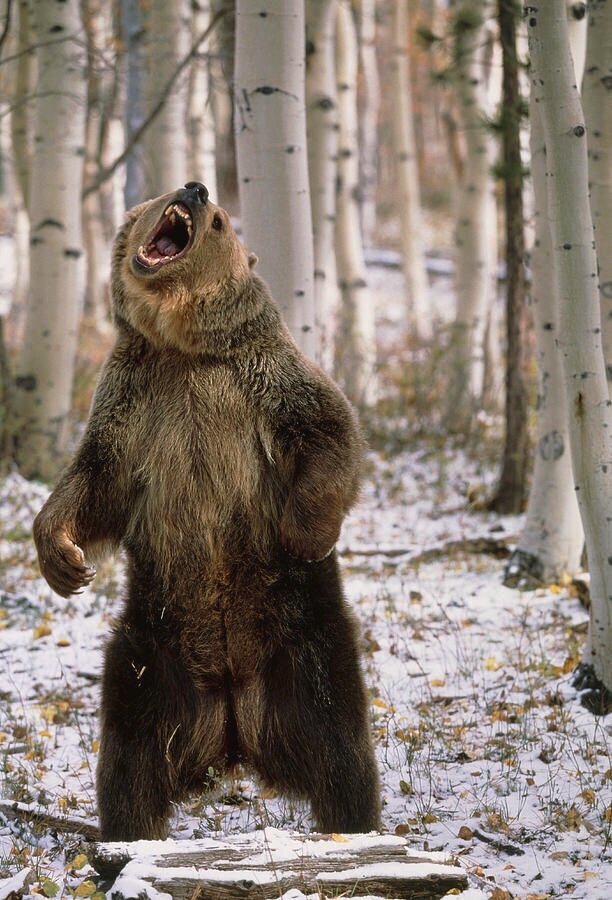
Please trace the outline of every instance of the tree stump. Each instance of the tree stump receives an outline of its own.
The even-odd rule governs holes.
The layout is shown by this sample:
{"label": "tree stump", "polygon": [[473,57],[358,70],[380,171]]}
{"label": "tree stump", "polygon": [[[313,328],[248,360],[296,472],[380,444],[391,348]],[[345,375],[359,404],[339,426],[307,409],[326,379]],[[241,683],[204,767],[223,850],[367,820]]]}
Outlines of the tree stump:
{"label": "tree stump", "polygon": [[327,898],[339,896],[428,900],[441,897],[453,888],[467,887],[467,876],[448,854],[416,851],[407,845],[405,838],[393,835],[304,835],[268,828],[252,833],[184,841],[175,840],[104,843],[93,844],[89,857],[101,876],[114,880],[109,892],[111,900],[129,900],[160,892],[180,900],[273,900],[277,900],[290,890],[292,898],[304,897]]}

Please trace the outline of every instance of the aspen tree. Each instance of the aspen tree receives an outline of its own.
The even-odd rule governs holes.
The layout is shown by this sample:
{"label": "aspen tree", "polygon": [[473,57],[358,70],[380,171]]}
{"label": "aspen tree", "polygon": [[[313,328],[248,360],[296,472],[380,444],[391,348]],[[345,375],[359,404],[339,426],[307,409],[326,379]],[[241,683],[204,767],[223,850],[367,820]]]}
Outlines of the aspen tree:
{"label": "aspen tree", "polygon": [[612,384],[612,0],[592,0],[589,4],[586,59],[582,95],[587,131],[589,166],[590,198],[599,268],[601,312],[604,354],[609,390]]}
{"label": "aspen tree", "polygon": [[336,297],[334,254],[334,235],[336,208],[336,180],[338,145],[338,107],[336,95],[335,60],[335,0],[306,0],[306,96],[309,173],[314,251],[314,294],[316,318],[321,339],[321,353],[322,361],[327,359],[332,332],[331,319]]}
{"label": "aspen tree", "polygon": [[[147,129],[143,139],[145,175],[145,196],[149,198],[180,188],[189,179],[188,166],[187,112],[188,94],[188,83],[186,78],[181,78],[158,114]],[[146,29],[145,56],[146,75],[145,86],[145,106],[147,110],[155,103],[162,88],[169,80],[190,49],[190,13],[186,0],[173,0],[172,4],[164,0],[151,0],[145,17]]]}
{"label": "aspen tree", "polygon": [[501,139],[501,170],[503,177],[505,220],[506,295],[506,337],[505,438],[501,476],[495,495],[488,506],[501,513],[515,514],[523,511],[527,500],[529,456],[527,369],[528,360],[526,288],[524,265],[525,246],[523,204],[523,165],[521,157],[520,132],[522,102],[519,85],[519,63],[517,53],[516,23],[518,12],[515,0],[498,0],[498,19],[503,62],[502,104],[500,113]]}
{"label": "aspen tree", "polygon": [[359,43],[362,78],[363,103],[360,118],[361,180],[361,216],[363,237],[366,246],[371,246],[377,222],[378,168],[379,140],[379,113],[381,98],[381,89],[376,46],[376,0],[359,0]]}
{"label": "aspen tree", "polygon": [[303,4],[288,4],[280,0],[236,0],[235,82],[234,87],[236,141],[241,217],[245,244],[260,256],[259,269],[269,286],[298,345],[310,357],[317,356],[319,344],[315,318],[313,273],[314,263],[306,138],[305,84],[305,29]]}
{"label": "aspen tree", "polygon": [[[31,225],[31,281],[23,347],[17,366],[13,402],[15,453],[19,467],[25,476],[52,479],[66,448],[78,323],[82,299],[81,199],[85,126],[86,84],[79,0],[37,0],[32,5],[32,20],[38,70],[38,82],[46,87],[34,100],[32,165],[29,189],[29,214]],[[66,39],[50,44],[47,36],[52,33],[62,33]]]}
{"label": "aspen tree", "polygon": [[537,431],[534,464],[525,522],[515,549],[505,569],[504,582],[507,586],[531,589],[575,575],[579,571],[584,539],[584,534],[574,487],[569,440],[567,403],[560,355],[557,348],[559,333],[559,315],[555,280],[551,278],[553,259],[550,228],[548,218],[546,180],[546,152],[539,112],[535,103],[530,103],[531,177],[535,201],[534,208],[535,227],[534,244],[531,253],[531,307],[536,340],[538,375]]}
{"label": "aspen tree", "polygon": [[[530,134],[531,183],[534,206],[535,233],[531,253],[531,308],[535,333],[538,376],[537,429],[533,471],[524,525],[515,549],[505,569],[504,580],[505,585],[530,589],[574,575],[580,571],[584,534],[574,486],[569,445],[568,414],[561,359],[557,347],[559,332],[557,284],[551,277],[553,258],[547,203],[546,151],[541,119],[535,102],[529,102]],[[567,8],[569,36],[577,85],[582,71],[583,22],[576,18],[575,8],[584,4],[569,4]]]}
{"label": "aspen tree", "polygon": [[420,341],[429,341],[433,336],[432,310],[424,254],[423,229],[417,153],[413,116],[412,91],[408,44],[410,24],[408,4],[407,0],[394,0],[393,28],[395,43],[392,66],[393,80],[394,113],[392,117],[393,147],[397,180],[397,200],[400,223],[400,237],[403,274],[407,291],[406,316],[410,329]]}
{"label": "aspen tree", "polygon": [[484,345],[488,308],[495,296],[495,248],[491,238],[497,231],[494,186],[490,175],[495,149],[494,139],[484,123],[485,117],[491,117],[495,106],[493,62],[493,39],[487,20],[491,5],[485,0],[462,0],[457,6],[453,19],[455,69],[460,118],[466,150],[463,174],[457,198],[456,233],[457,258],[456,269],[457,312],[452,332],[450,349],[452,373],[446,413],[446,424],[451,431],[468,432],[474,414],[481,404],[484,379]]}
{"label": "aspen tree", "polygon": [[375,313],[373,298],[368,288],[360,224],[358,130],[356,93],[358,57],[356,28],[351,8],[346,2],[340,2],[337,7],[337,67],[336,71],[340,122],[337,197],[336,232],[335,236],[337,273],[340,296],[336,330],[335,367],[336,376],[350,399],[359,406],[367,406],[374,402],[376,395],[375,366],[376,362]]}
{"label": "aspen tree", "polygon": [[[145,74],[144,51],[144,31],[143,14],[141,10],[139,0],[121,0],[121,24],[125,49],[126,71],[125,132],[126,142],[139,129],[144,117],[144,90]],[[128,210],[145,199],[144,150],[142,142],[137,142],[131,149],[127,157],[124,192],[125,206]]]}
{"label": "aspen tree", "polygon": [[612,405],[608,393],[602,343],[596,256],[588,190],[588,169],[586,129],[570,51],[564,4],[547,2],[530,3],[526,9],[531,61],[532,96],[541,116],[546,148],[548,203],[554,262],[553,267],[559,293],[559,351],[561,355],[567,401],[574,484],[585,532],[591,587],[590,626],[582,661],[573,681],[583,691],[582,702],[594,712],[601,713],[612,707],[612,504]]}
{"label": "aspen tree", "polygon": [[[216,153],[215,128],[213,110],[209,61],[210,51],[208,45],[197,55],[192,64],[190,74],[188,112],[189,110],[189,132],[188,161],[189,177],[204,183],[208,189],[211,197],[217,201],[218,197],[215,159]],[[191,25],[192,43],[208,28],[211,18],[211,4],[206,0],[194,0]]]}
{"label": "aspen tree", "polygon": [[18,55],[15,66],[14,77],[14,94],[15,102],[10,116],[12,161],[15,180],[17,185],[15,209],[15,222],[16,276],[13,300],[13,304],[21,310],[26,302],[29,286],[29,246],[30,226],[28,214],[29,194],[29,176],[31,165],[31,137],[32,123],[31,104],[23,101],[34,93],[35,64],[32,53],[27,52],[32,45],[31,24],[31,12],[28,0],[20,0],[17,10],[16,51]]}

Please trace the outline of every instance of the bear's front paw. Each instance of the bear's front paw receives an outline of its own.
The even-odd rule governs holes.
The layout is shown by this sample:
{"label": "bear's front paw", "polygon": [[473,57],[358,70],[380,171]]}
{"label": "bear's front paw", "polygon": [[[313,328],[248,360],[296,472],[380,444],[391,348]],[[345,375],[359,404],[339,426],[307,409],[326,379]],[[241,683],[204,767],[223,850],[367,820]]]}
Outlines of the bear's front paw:
{"label": "bear's front paw", "polygon": [[90,583],[96,573],[95,567],[90,566],[86,563],[83,551],[69,536],[65,529],[61,528],[50,534],[35,533],[35,538],[38,551],[40,571],[49,585],[56,593],[65,598],[77,592]]}

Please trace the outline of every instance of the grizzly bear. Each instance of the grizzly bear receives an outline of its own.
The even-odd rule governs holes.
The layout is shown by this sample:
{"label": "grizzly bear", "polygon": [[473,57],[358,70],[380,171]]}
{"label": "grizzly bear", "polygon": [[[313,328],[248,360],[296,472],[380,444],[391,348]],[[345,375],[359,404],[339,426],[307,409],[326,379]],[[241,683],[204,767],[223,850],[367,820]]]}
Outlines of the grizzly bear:
{"label": "grizzly bear", "polygon": [[379,785],[368,722],[368,705],[360,667],[357,628],[344,598],[334,548],[344,515],[357,498],[364,444],[353,412],[335,384],[299,351],[224,209],[210,202],[205,186],[192,181],[182,189],[133,208],[115,240],[112,267],[112,300],[118,338],[103,370],[84,437],[74,460],[33,522],[41,571],[53,590],[65,597],[79,591],[96,573],[91,563],[106,549],[121,546],[128,562],[125,607],[105,649],[97,788],[101,837],[108,840],[164,837],[172,803],[204,790],[239,763],[281,793],[310,800],[316,826],[323,832],[365,832],[379,827]]}

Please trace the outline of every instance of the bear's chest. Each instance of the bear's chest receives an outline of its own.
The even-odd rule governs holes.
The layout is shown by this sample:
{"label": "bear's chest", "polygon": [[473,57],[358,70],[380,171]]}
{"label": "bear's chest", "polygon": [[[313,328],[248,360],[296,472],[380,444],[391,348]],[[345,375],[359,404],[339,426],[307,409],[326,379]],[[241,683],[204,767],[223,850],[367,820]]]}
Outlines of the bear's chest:
{"label": "bear's chest", "polygon": [[141,488],[139,505],[135,511],[133,524],[153,544],[161,559],[173,554],[173,560],[184,562],[187,553],[191,559],[209,559],[241,536],[233,533],[238,527],[267,535],[278,517],[283,488],[275,462],[272,429],[247,393],[227,370],[221,368],[183,373],[178,377],[162,379],[140,411],[140,421],[135,438],[139,445],[134,455],[139,461],[137,476]]}

